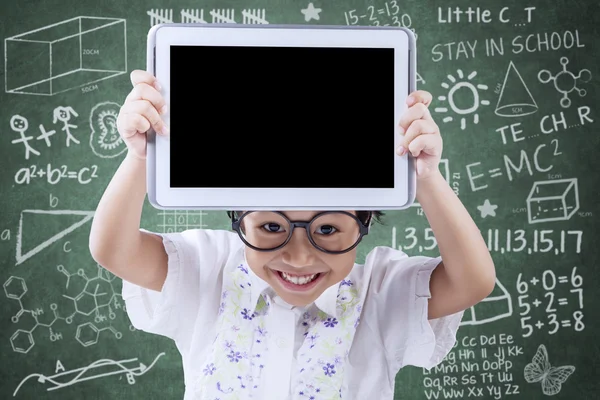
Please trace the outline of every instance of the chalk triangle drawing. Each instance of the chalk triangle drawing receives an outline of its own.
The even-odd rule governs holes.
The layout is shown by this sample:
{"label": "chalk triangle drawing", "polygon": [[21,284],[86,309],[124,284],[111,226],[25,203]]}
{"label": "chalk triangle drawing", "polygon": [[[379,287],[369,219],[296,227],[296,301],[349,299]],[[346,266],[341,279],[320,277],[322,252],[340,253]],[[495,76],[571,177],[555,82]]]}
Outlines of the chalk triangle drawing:
{"label": "chalk triangle drawing", "polygon": [[497,115],[507,117],[517,117],[532,114],[538,111],[538,107],[533,97],[512,61],[510,61],[501,90],[495,112]]}
{"label": "chalk triangle drawing", "polygon": [[512,300],[510,294],[498,279],[496,279],[496,285],[490,295],[479,303],[466,310],[460,325],[480,325],[498,320],[504,318],[512,316],[513,312],[512,305]]}
{"label": "chalk triangle drawing", "polygon": [[[20,217],[16,245],[16,264],[17,266],[68,234],[89,221],[93,218],[94,212],[90,211],[56,210],[23,210]],[[24,233],[29,238],[34,238],[27,241],[32,245],[23,246],[23,241]]]}

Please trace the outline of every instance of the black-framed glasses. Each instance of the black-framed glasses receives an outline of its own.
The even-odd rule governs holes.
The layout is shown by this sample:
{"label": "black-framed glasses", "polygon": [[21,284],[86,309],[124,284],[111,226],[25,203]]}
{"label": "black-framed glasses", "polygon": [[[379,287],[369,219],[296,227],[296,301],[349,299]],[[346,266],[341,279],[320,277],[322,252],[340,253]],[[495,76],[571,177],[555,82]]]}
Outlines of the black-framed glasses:
{"label": "black-framed glasses", "polygon": [[363,222],[356,215],[343,211],[327,211],[317,214],[309,221],[292,221],[281,212],[273,211],[248,211],[238,217],[236,212],[231,213],[232,229],[237,232],[244,243],[251,248],[258,251],[275,251],[285,246],[291,238],[295,228],[304,228],[311,244],[320,251],[330,254],[340,254],[348,252],[357,246],[364,236],[368,234],[372,216],[370,212],[367,221]]}

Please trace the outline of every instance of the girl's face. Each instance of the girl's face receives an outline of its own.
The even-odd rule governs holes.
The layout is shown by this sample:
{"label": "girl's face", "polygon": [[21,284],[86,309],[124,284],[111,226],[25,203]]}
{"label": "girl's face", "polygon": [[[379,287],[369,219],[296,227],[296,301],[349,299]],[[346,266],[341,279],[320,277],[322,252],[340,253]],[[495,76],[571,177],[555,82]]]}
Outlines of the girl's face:
{"label": "girl's face", "polygon": [[[356,259],[356,248],[342,254],[328,254],[317,249],[310,243],[305,229],[296,228],[289,242],[282,248],[275,251],[266,252],[256,251],[246,245],[245,251],[246,259],[249,266],[256,275],[268,283],[282,299],[290,305],[303,307],[313,302],[328,288],[346,278],[352,269]],[[292,221],[309,221],[319,211],[289,211],[283,213]],[[329,226],[319,232],[328,232]],[[349,211],[354,215],[354,211]]]}

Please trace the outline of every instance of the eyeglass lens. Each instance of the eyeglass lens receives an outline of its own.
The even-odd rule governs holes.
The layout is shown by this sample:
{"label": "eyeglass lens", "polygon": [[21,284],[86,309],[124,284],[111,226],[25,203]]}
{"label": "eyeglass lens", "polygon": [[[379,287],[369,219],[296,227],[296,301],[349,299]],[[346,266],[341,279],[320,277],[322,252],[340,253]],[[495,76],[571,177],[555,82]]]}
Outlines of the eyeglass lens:
{"label": "eyeglass lens", "polygon": [[[333,212],[319,215],[307,228],[307,233],[313,240],[316,245],[328,251],[342,251],[351,247],[359,240],[360,234],[359,221],[351,216],[344,213]],[[275,212],[261,211],[246,213],[240,221],[240,231],[244,239],[254,247],[267,250],[275,248],[283,244],[291,234],[290,222],[281,214]]]}

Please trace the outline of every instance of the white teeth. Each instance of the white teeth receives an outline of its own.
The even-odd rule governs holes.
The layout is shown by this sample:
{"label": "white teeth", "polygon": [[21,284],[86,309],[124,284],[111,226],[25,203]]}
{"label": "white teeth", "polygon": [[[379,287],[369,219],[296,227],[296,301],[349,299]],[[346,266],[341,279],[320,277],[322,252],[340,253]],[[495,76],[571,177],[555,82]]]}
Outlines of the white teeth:
{"label": "white teeth", "polygon": [[281,272],[282,277],[287,281],[293,283],[297,285],[303,285],[311,282],[318,274],[309,275],[305,276],[300,276],[302,277],[289,275],[287,273],[283,272]]}

